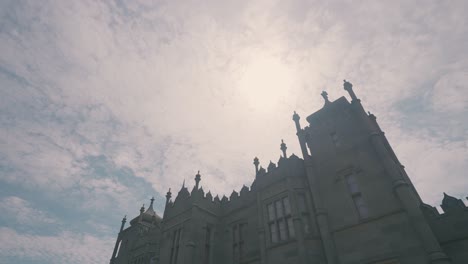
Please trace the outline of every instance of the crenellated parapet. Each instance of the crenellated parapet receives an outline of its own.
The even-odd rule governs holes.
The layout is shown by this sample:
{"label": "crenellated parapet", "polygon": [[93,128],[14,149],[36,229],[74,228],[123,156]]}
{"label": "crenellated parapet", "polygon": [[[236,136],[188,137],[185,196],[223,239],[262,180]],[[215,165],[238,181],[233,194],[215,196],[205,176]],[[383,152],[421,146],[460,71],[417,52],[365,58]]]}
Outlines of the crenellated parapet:
{"label": "crenellated parapet", "polygon": [[267,170],[260,168],[256,178],[252,184],[251,189],[254,190],[261,189],[275,182],[283,181],[287,178],[305,178],[304,171],[304,160],[300,158],[294,154],[289,157],[281,157],[276,164],[270,161]]}
{"label": "crenellated parapet", "polygon": [[304,170],[304,160],[293,154],[287,158],[286,153],[287,146],[282,139],[280,147],[282,154],[276,164],[270,161],[266,171],[261,165],[259,168],[259,162],[258,157],[254,159],[256,177],[250,188],[245,185],[238,191],[234,190],[228,197],[224,195],[220,199],[218,195],[214,197],[210,192],[205,193],[202,187],[199,187],[201,176],[199,171],[195,177],[195,184],[193,188],[190,192],[185,185],[185,181],[174,200],[171,199],[172,194],[169,190],[166,196],[166,206],[164,214],[164,218],[176,216],[191,209],[195,205],[215,213],[222,215],[249,205],[256,203],[256,195],[258,191],[274,183],[280,183],[287,178],[301,178],[305,179]]}
{"label": "crenellated parapet", "polygon": [[423,203],[421,206],[422,211],[433,231],[441,244],[447,243],[451,241],[463,239],[468,240],[468,208],[461,199],[458,199],[445,193],[441,206],[443,213],[441,213],[434,207]]}
{"label": "crenellated parapet", "polygon": [[204,209],[213,213],[219,213],[221,206],[221,202],[218,196],[214,197],[209,190],[206,195],[202,187],[195,189],[195,188],[189,193],[188,190],[183,184],[183,186],[176,197],[174,201],[170,200],[166,205],[164,216],[164,219],[173,217],[181,214],[188,211],[192,210],[193,206],[197,206],[202,209]]}

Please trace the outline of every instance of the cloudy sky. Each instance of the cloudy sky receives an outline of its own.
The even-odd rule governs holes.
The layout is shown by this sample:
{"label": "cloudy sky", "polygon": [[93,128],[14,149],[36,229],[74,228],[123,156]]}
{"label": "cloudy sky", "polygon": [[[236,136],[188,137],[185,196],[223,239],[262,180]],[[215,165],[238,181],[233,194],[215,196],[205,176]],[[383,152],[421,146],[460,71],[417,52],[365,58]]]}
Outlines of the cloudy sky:
{"label": "cloudy sky", "polygon": [[252,158],[258,156],[262,164],[278,160],[280,139],[285,139],[290,154],[299,150],[291,115],[295,109],[304,118],[322,107],[321,90],[327,90],[332,101],[346,94],[342,87],[343,78],[351,81],[365,108],[374,113],[424,200],[431,205],[439,205],[444,191],[458,198],[468,196],[468,30],[467,1],[309,1],[230,1],[226,0],[182,1],[110,1],[38,1],[0,0],[0,263],[106,263],[111,255],[122,215],[136,216],[140,206],[154,195],[157,211],[162,213],[165,193],[171,186],[176,193],[185,178],[190,188],[197,170],[201,171],[203,188],[221,196],[250,184],[253,178]]}

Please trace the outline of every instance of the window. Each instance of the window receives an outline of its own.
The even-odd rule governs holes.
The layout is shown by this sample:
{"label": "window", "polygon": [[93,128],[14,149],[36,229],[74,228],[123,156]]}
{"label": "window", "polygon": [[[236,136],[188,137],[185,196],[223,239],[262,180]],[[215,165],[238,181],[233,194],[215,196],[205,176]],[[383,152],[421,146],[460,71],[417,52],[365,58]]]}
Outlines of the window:
{"label": "window", "polygon": [[116,253],[117,251],[116,257],[120,257],[118,256],[122,253],[120,252],[121,250],[121,246],[122,242],[121,239],[118,243],[117,249]]}
{"label": "window", "polygon": [[345,179],[348,186],[348,188],[352,195],[359,193],[359,187],[356,179],[355,174],[350,174],[345,176]]}
{"label": "window", "polygon": [[178,254],[179,252],[180,240],[181,232],[181,228],[180,228],[173,231],[173,235],[171,251],[170,259],[170,263],[173,264],[177,263]]}
{"label": "window", "polygon": [[334,145],[336,146],[334,147],[339,147],[341,144],[339,139],[336,133],[337,132],[334,132],[330,134],[330,136]]}
{"label": "window", "polygon": [[246,224],[244,223],[239,223],[234,225],[232,229],[233,233],[232,235],[233,239],[233,255],[234,263],[240,263],[241,260],[243,255],[244,245],[244,235]]}
{"label": "window", "polygon": [[303,231],[305,234],[309,234],[311,232],[310,227],[310,218],[307,207],[306,197],[304,193],[298,193],[297,196],[298,209],[300,214],[303,226]]}
{"label": "window", "polygon": [[210,258],[211,240],[211,227],[207,226],[205,232],[205,257],[204,255],[205,260],[204,262],[205,264],[209,264],[210,262]]}
{"label": "window", "polygon": [[360,191],[356,176],[354,173],[345,176],[345,180],[349,191],[350,191],[353,201],[359,216],[362,219],[369,217],[369,213],[368,208],[364,200]]}
{"label": "window", "polygon": [[291,215],[291,210],[290,206],[289,197],[285,197],[275,201],[271,203],[267,204],[268,221],[268,225],[270,236],[271,242],[276,243],[280,241],[284,241],[289,239],[295,237],[295,232],[293,223]]}
{"label": "window", "polygon": [[353,195],[353,200],[359,214],[361,218],[367,218],[369,215],[368,209],[363,199],[361,194],[355,194],[357,195]]}

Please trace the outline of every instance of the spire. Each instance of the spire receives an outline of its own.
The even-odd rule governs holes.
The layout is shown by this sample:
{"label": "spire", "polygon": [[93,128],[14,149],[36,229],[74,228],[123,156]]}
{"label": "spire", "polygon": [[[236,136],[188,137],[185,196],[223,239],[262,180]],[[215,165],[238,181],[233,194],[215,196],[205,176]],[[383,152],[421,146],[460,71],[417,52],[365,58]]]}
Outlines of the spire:
{"label": "spire", "polygon": [[144,203],[140,209],[139,222],[141,222],[143,218],[143,214],[145,209],[144,205]]}
{"label": "spire", "polygon": [[281,143],[280,148],[283,154],[283,157],[286,158],[287,158],[287,154],[286,153],[287,147],[283,140],[284,139],[281,139]]}
{"label": "spire", "polygon": [[240,191],[241,196],[242,195],[245,194],[249,192],[249,188],[246,186],[244,184]]}
{"label": "spire", "polygon": [[297,132],[296,134],[298,137],[301,149],[304,159],[305,159],[309,156],[306,145],[304,132],[301,127],[299,120],[300,120],[300,116],[294,111],[294,114],[292,119],[294,120]]}
{"label": "spire", "polygon": [[300,117],[296,112],[295,110],[292,118],[294,120],[296,127],[297,132],[301,131],[301,128],[299,120],[300,120]]}
{"label": "spire", "polygon": [[324,99],[325,103],[325,106],[329,104],[330,102],[328,98],[328,93],[326,91],[322,91],[321,95]]}
{"label": "spire", "polygon": [[344,85],[343,83],[344,90],[345,90],[349,93],[350,97],[351,95],[352,103],[355,102],[360,102],[360,101],[356,96],[352,88],[352,84],[349,82],[345,80],[344,81]]}
{"label": "spire", "polygon": [[271,160],[268,167],[268,172],[272,172],[276,167],[276,166]]}
{"label": "spire", "polygon": [[172,194],[171,192],[171,188],[170,187],[166,195],[166,206],[168,204]]}
{"label": "spire", "polygon": [[455,210],[459,209],[464,208],[466,207],[461,199],[458,199],[454,197],[449,195],[444,192],[444,198],[443,198],[441,206],[444,212],[446,213],[450,211],[455,209]]}
{"label": "spire", "polygon": [[258,172],[259,159],[256,157],[255,156],[253,164],[255,165],[255,174],[259,173]]}
{"label": "spire", "polygon": [[154,198],[153,196],[150,200],[150,205],[146,211],[146,213],[154,214],[155,212],[153,208],[153,204],[155,199]]}
{"label": "spire", "polygon": [[120,227],[120,232],[122,232],[122,230],[123,230],[127,219],[126,218],[126,214],[122,220],[121,229]]}
{"label": "spire", "polygon": [[110,260],[110,264],[114,263],[116,257],[119,244],[119,243],[121,240],[121,234],[120,234],[123,230],[126,220],[126,214],[122,220],[122,222],[119,234],[118,235],[115,244],[111,259]]}
{"label": "spire", "polygon": [[211,201],[213,200],[213,197],[210,191],[208,191],[207,195],[206,193],[206,198]]}
{"label": "spire", "polygon": [[190,194],[188,190],[185,186],[185,178],[182,185],[182,186],[180,190],[176,199],[176,200],[180,198],[186,198],[190,196]]}
{"label": "spire", "polygon": [[195,188],[197,191],[199,187],[199,183],[201,179],[200,171],[198,169],[197,175],[196,173],[195,180],[196,184]]}

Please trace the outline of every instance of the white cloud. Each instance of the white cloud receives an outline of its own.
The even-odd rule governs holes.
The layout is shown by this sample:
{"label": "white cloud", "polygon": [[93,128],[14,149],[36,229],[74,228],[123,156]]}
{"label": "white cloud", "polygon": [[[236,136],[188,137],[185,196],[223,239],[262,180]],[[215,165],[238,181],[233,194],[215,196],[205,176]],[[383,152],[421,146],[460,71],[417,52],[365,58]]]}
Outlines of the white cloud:
{"label": "white cloud", "polygon": [[[284,138],[290,153],[299,153],[291,112],[297,110],[303,118],[322,106],[321,90],[327,89],[332,100],[344,95],[341,79],[350,79],[365,108],[375,113],[423,197],[430,203],[438,204],[441,191],[463,195],[463,174],[466,170],[466,131],[467,99],[466,84],[468,23],[466,2],[419,1],[383,3],[372,1],[360,5],[350,2],[292,1],[204,1],[160,1],[100,2],[96,1],[22,2],[3,2],[0,11],[0,87],[3,95],[0,99],[0,165],[3,170],[0,180],[25,191],[40,190],[45,196],[64,198],[63,204],[72,203],[84,213],[110,208],[117,215],[117,210],[137,211],[143,196],[134,183],[145,182],[163,196],[170,186],[175,194],[184,178],[190,186],[197,169],[201,170],[203,188],[217,194],[227,194],[254,180],[252,158],[258,156],[263,166],[278,159],[280,138]],[[98,175],[88,158],[103,156],[104,175]],[[125,181],[115,175],[124,170],[134,181]],[[403,105],[408,100],[414,108]]]}
{"label": "white cloud", "polygon": [[17,261],[26,260],[34,261],[40,263],[55,263],[59,264],[64,263],[105,263],[109,260],[112,249],[112,238],[99,238],[90,234],[82,233],[63,232],[56,236],[41,236],[21,234],[10,228],[0,227],[0,261],[3,262],[14,257]]}
{"label": "white cloud", "polygon": [[11,223],[11,226],[17,225],[24,226],[35,227],[43,225],[54,224],[59,224],[56,218],[51,216],[46,212],[37,209],[33,207],[31,203],[19,197],[13,196],[9,196],[7,197],[3,197],[0,201],[0,210],[2,213],[0,218],[6,218],[7,222]]}
{"label": "white cloud", "polygon": [[432,95],[432,106],[435,111],[442,112],[453,112],[451,113],[468,112],[468,70],[463,72],[452,72],[448,74],[443,76],[436,82]]}

